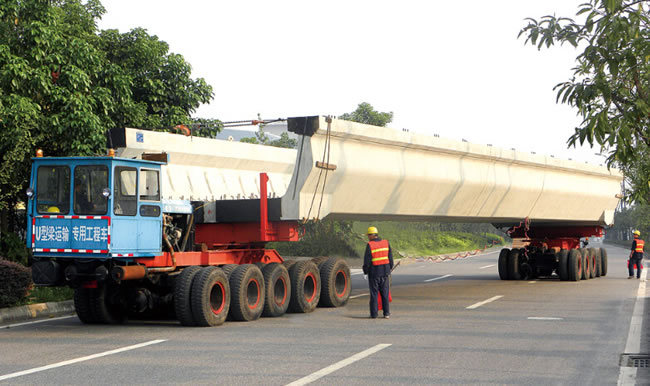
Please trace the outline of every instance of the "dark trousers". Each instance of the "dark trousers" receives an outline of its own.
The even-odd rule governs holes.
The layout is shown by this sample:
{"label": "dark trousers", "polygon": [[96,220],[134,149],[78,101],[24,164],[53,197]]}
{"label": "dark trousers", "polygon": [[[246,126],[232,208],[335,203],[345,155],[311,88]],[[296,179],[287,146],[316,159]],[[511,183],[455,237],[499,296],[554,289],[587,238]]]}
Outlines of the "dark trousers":
{"label": "dark trousers", "polygon": [[629,260],[629,276],[634,276],[634,267],[635,263],[637,266],[637,273],[636,278],[640,278],[642,268],[641,267],[641,263],[643,258],[642,254],[641,256],[637,256],[636,252]]}
{"label": "dark trousers", "polygon": [[381,297],[383,312],[384,316],[390,315],[389,292],[389,276],[371,276],[369,275],[368,279],[369,283],[370,295],[370,314],[372,318],[377,317],[378,311],[378,303],[377,301],[378,293]]}

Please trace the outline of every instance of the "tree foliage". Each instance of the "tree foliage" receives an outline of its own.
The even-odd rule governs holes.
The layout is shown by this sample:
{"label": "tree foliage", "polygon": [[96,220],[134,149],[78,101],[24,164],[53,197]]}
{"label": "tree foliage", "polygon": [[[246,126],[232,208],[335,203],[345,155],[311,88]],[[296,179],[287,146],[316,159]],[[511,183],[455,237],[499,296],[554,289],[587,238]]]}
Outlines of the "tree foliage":
{"label": "tree foliage", "polygon": [[362,123],[367,124],[384,127],[393,120],[393,112],[381,112],[374,110],[373,106],[366,102],[361,102],[358,106],[356,110],[350,113],[345,113],[338,118],[340,119]]}
{"label": "tree foliage", "polygon": [[191,66],[180,55],[169,53],[166,43],[138,28],[123,34],[113,30],[98,32],[96,21],[105,12],[99,0],[25,0],[0,2],[0,209],[6,221],[7,211],[19,201],[23,201],[30,169],[30,157],[38,147],[50,156],[98,154],[104,148],[106,130],[119,126],[164,129],[180,124],[192,124],[191,114],[202,103],[207,103],[212,97],[212,88],[202,79],[191,79]]}
{"label": "tree foliage", "polygon": [[[628,0],[591,0],[580,6],[576,16],[584,19],[579,22],[567,17],[545,16],[538,20],[531,18],[519,34],[539,49],[559,43],[568,43],[575,47],[584,48],[577,58],[572,79],[555,86],[558,101],[577,108],[582,121],[568,141],[570,147],[587,142],[591,145],[598,144],[608,155],[607,166],[618,166],[635,173],[647,172],[648,160],[637,150],[639,146],[650,146],[650,21],[648,12],[650,1]],[[645,179],[645,183],[635,185],[630,200],[650,200],[650,190],[647,183],[649,177],[647,173],[636,178]],[[633,167],[641,162],[645,166],[638,170]]]}

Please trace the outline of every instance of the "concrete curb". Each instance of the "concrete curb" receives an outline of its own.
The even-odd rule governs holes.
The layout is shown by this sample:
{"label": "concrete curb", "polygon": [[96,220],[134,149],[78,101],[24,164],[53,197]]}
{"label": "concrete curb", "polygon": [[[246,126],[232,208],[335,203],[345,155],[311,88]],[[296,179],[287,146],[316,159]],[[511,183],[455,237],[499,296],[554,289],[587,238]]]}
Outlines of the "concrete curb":
{"label": "concrete curb", "polygon": [[42,303],[16,307],[6,308],[0,309],[0,324],[4,324],[28,320],[38,318],[52,317],[61,315],[74,313],[75,309],[72,299],[67,301]]}

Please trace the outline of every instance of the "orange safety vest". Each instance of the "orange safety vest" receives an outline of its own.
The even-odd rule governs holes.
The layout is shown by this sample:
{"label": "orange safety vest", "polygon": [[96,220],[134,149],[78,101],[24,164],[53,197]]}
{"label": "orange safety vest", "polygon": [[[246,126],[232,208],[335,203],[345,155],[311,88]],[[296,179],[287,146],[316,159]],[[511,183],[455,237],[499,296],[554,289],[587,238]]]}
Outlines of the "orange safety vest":
{"label": "orange safety vest", "polygon": [[369,241],[370,248],[372,257],[372,265],[374,266],[388,264],[390,263],[388,256],[389,254],[389,244],[387,240],[383,240],[379,241]]}
{"label": "orange safety vest", "polygon": [[643,253],[644,249],[644,240],[640,239],[635,239],[636,243],[636,245],[635,252],[639,253]]}

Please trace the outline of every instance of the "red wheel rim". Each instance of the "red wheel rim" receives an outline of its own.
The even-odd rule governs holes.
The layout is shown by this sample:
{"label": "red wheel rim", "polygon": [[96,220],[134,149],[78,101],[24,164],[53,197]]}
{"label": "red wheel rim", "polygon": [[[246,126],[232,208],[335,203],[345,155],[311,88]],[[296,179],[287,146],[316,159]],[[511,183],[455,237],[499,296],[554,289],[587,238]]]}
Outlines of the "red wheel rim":
{"label": "red wheel rim", "polygon": [[247,304],[250,309],[255,309],[258,305],[260,301],[260,287],[258,282],[255,278],[248,281],[247,290]]}
{"label": "red wheel rim", "polygon": [[311,303],[314,299],[316,295],[316,279],[313,273],[312,274],[311,272],[307,274],[303,283],[303,288],[305,296],[305,301],[306,299],[307,303]]}
{"label": "red wheel rim", "polygon": [[[336,296],[340,298],[341,297],[342,297],[346,294],[348,283],[347,277],[346,273],[342,270],[338,270],[336,274],[335,279],[335,288]],[[341,291],[338,290],[342,287],[341,286],[343,287]]]}
{"label": "red wheel rim", "polygon": [[210,304],[212,312],[216,315],[219,315],[223,310],[225,306],[225,289],[221,283],[215,283],[211,289],[210,294]]}

